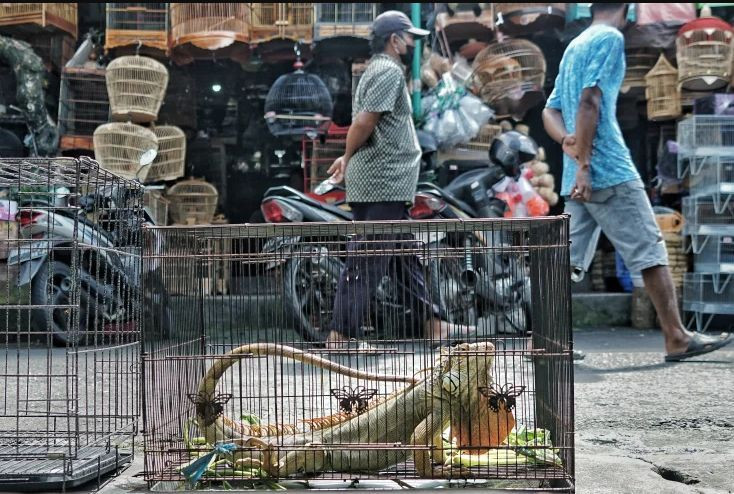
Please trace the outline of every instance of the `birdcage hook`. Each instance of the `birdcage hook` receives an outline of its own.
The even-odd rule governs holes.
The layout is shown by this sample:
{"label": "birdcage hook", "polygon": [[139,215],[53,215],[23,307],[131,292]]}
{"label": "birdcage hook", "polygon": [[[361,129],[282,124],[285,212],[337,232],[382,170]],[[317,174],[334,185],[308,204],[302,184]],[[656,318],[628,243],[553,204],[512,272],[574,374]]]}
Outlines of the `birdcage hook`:
{"label": "birdcage hook", "polygon": [[294,52],[296,56],[296,62],[294,63],[294,67],[296,70],[300,70],[303,68],[303,64],[301,59],[300,42],[301,41],[297,41],[294,45]]}
{"label": "birdcage hook", "polygon": [[139,38],[137,41],[137,45],[135,51],[135,55],[138,56],[139,56],[141,47],[142,47],[142,42]]}

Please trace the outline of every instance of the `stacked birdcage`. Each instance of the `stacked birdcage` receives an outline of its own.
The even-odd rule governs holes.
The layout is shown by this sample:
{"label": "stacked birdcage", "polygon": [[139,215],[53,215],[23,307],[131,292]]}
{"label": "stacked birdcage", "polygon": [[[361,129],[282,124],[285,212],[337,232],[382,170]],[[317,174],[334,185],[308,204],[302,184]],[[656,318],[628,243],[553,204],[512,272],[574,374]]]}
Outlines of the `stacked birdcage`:
{"label": "stacked birdcage", "polygon": [[218,191],[212,184],[200,179],[189,178],[178,182],[169,189],[166,196],[170,202],[169,213],[173,222],[184,225],[199,224],[208,224],[212,222],[216,211],[218,196]]}
{"label": "stacked birdcage", "polygon": [[0,410],[0,490],[14,492],[61,492],[103,476],[131,461],[140,412],[140,338],[143,325],[151,323],[150,300],[140,298],[142,277],[154,273],[141,273],[141,186],[110,173],[88,158],[1,158],[0,163],[0,185],[19,206],[16,219],[21,228],[18,238],[6,240],[10,257],[0,265],[0,311],[3,331],[0,373],[2,406]]}
{"label": "stacked birdcage", "polygon": [[77,3],[7,3],[0,3],[0,31],[16,34],[21,33],[37,34],[46,31],[64,31],[76,39],[77,33]]}
{"label": "stacked birdcage", "polygon": [[683,25],[679,31],[676,41],[676,57],[679,75],[679,82],[685,90],[714,90],[728,85],[731,79],[732,71],[734,31],[730,24],[718,18],[707,15],[702,9],[702,17]]}
{"label": "stacked birdcage", "polygon": [[251,3],[244,5],[249,5],[251,22],[250,29],[250,42],[255,45],[278,39],[287,39],[309,44],[313,41],[314,17],[314,3]]}
{"label": "stacked birdcage", "polygon": [[168,5],[164,3],[106,3],[105,50],[137,44],[154,48],[159,50],[166,51],[168,47]]}
{"label": "stacked birdcage", "polygon": [[350,37],[369,38],[371,25],[377,14],[377,3],[315,3],[316,15],[314,26],[314,40],[318,41],[326,38],[337,37]]}
{"label": "stacked birdcage", "polygon": [[101,68],[81,66],[83,67],[64,67],[61,76],[61,86],[59,98],[59,107],[58,120],[60,139],[59,148],[63,150],[79,149],[88,150],[93,150],[93,135],[96,128],[109,120],[109,100],[105,80],[105,70]]}
{"label": "stacked birdcage", "polygon": [[689,244],[694,255],[694,273],[687,274],[684,285],[683,308],[693,316],[690,321],[700,331],[707,330],[716,314],[734,314],[730,281],[734,273],[734,116],[712,115],[693,115],[678,123],[679,154],[678,159],[679,177],[688,179],[690,195],[684,199],[683,212],[686,220],[685,233],[689,238]]}
{"label": "stacked birdcage", "polygon": [[652,121],[669,120],[677,118],[681,115],[681,95],[677,80],[678,73],[677,69],[670,64],[663,54],[660,54],[659,58],[656,64],[645,76],[647,108],[647,118]]}

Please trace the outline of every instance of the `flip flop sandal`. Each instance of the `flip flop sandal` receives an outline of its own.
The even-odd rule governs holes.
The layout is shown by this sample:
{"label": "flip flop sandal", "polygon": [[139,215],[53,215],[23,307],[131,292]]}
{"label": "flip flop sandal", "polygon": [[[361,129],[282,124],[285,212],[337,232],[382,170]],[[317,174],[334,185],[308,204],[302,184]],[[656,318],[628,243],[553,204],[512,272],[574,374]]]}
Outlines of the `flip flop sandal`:
{"label": "flip flop sandal", "polygon": [[331,355],[377,355],[385,353],[384,351],[377,347],[371,345],[364,341],[352,339],[347,342],[342,343],[335,347],[331,347],[325,346],[321,353],[324,353],[326,356]]}
{"label": "flip flop sandal", "polygon": [[665,356],[665,362],[677,362],[682,360],[711,352],[721,348],[729,344],[734,340],[731,335],[723,336],[727,333],[723,333],[719,338],[714,338],[698,334],[694,334],[685,352]]}

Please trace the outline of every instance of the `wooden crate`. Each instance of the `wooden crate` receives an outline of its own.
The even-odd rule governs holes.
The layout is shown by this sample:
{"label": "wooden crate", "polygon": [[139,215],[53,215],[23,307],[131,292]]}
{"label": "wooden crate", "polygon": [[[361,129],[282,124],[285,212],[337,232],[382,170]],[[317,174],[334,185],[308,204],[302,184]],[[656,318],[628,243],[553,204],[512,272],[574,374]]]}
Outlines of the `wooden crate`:
{"label": "wooden crate", "polygon": [[77,3],[0,3],[0,32],[12,34],[35,34],[45,31],[60,31],[65,32],[76,38],[77,34]]}

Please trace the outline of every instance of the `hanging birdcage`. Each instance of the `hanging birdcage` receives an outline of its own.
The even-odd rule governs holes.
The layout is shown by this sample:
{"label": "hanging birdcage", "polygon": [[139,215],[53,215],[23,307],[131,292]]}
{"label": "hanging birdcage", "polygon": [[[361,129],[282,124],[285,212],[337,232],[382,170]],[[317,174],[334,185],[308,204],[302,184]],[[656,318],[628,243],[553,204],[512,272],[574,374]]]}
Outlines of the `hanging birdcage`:
{"label": "hanging birdcage", "polygon": [[314,39],[318,41],[325,38],[347,36],[365,38],[369,38],[371,25],[377,14],[377,3],[316,3],[316,20],[314,26]]}
{"label": "hanging birdcage", "polygon": [[483,100],[497,112],[497,118],[510,115],[520,117],[530,108],[545,99],[543,88],[546,71],[546,61],[540,48],[532,42],[522,39],[509,39],[493,43],[479,53],[473,63],[472,83]]}
{"label": "hanging birdcage", "polygon": [[535,3],[495,3],[494,8],[497,15],[497,27],[505,33],[511,35],[531,34],[537,31],[549,30],[563,27],[565,23],[566,9],[566,3],[551,3],[547,4]]}
{"label": "hanging birdcage", "polygon": [[638,49],[625,49],[626,67],[626,72],[620,90],[623,94],[632,91],[644,92],[645,84],[645,77],[655,64],[658,57],[658,51],[646,48]]}
{"label": "hanging birdcage", "polygon": [[710,17],[710,11],[702,10],[702,17],[683,25],[679,31],[676,41],[676,58],[678,66],[678,81],[684,89],[696,91],[711,90],[721,88],[729,84],[732,73],[732,44],[734,32],[729,24],[716,17]]}
{"label": "hanging birdcage", "polygon": [[249,42],[250,10],[246,3],[170,3],[170,10],[171,27],[170,32],[170,47],[174,48],[187,44],[206,50],[215,50],[227,47],[236,42]]}
{"label": "hanging birdcage", "polygon": [[647,114],[648,120],[668,120],[678,118],[681,114],[681,97],[678,85],[678,70],[670,64],[662,53],[655,65],[645,76],[646,86]]}
{"label": "hanging birdcage", "polygon": [[96,128],[108,121],[109,111],[109,102],[105,80],[105,70],[98,68],[76,67],[65,67],[62,72],[59,100],[58,122],[60,139],[59,148],[63,150],[76,149],[93,150],[92,137]]}
{"label": "hanging birdcage", "polygon": [[250,42],[254,44],[262,43],[278,39],[289,39],[307,44],[313,42],[314,16],[314,3],[250,3],[251,28],[251,35]]}
{"label": "hanging birdcage", "polygon": [[166,3],[106,3],[105,51],[118,47],[140,43],[142,45],[165,51],[167,47],[168,35],[167,27],[168,19],[168,9]]}
{"label": "hanging birdcage", "polygon": [[141,165],[145,154],[158,151],[158,142],[155,134],[150,130],[144,127],[127,122],[123,123],[114,122],[99,126],[95,131],[93,137],[95,157],[103,168],[124,178],[145,180],[150,167]]}
{"label": "hanging birdcage", "polygon": [[65,32],[77,38],[77,3],[0,3],[0,24],[2,33],[15,34],[37,34],[48,30]]}
{"label": "hanging birdcage", "polygon": [[151,182],[175,180],[183,176],[185,172],[186,142],[186,137],[183,131],[179,127],[165,125],[153,127],[152,130],[156,137],[158,142],[158,152],[146,176],[145,182]]}
{"label": "hanging birdcage", "polygon": [[106,82],[109,96],[112,119],[119,121],[127,120],[138,123],[145,123],[155,121],[166,91],[169,75],[165,66],[152,58],[135,55],[119,57],[115,59],[108,65],[106,73]]}
{"label": "hanging birdcage", "polygon": [[172,222],[178,224],[210,224],[214,217],[218,200],[218,191],[212,184],[200,179],[189,178],[174,185],[168,190],[166,196],[170,202],[169,212]]}
{"label": "hanging birdcage", "polygon": [[266,122],[271,133],[278,137],[289,136],[300,137],[304,135],[312,139],[325,132],[330,123],[333,110],[333,103],[328,89],[321,79],[313,74],[305,73],[302,69],[303,65],[299,59],[294,65],[295,71],[291,73],[282,75],[277,79],[270,89],[266,97],[264,109]]}

